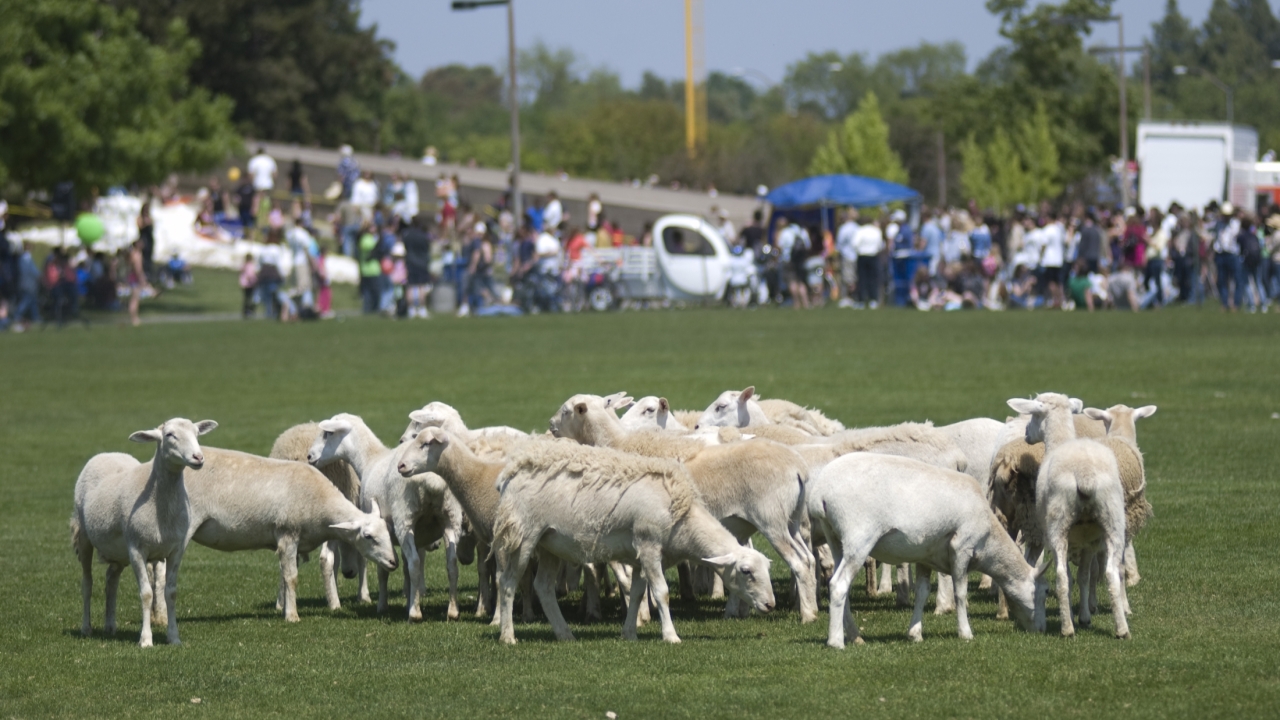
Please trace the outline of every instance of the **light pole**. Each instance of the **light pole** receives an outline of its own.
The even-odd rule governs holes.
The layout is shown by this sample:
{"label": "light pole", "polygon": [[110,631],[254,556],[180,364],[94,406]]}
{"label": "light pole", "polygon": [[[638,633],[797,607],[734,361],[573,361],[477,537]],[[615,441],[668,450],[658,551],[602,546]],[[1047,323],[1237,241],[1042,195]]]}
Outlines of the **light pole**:
{"label": "light pole", "polygon": [[513,214],[516,233],[520,233],[523,223],[523,214],[520,177],[521,172],[519,114],[517,85],[516,52],[513,0],[454,0],[451,5],[453,10],[470,10],[485,6],[505,5],[507,9],[508,41],[508,55],[510,126],[512,155],[511,194],[510,208]]}
{"label": "light pole", "polygon": [[[1228,124],[1234,124],[1234,112],[1233,89],[1207,70],[1200,68],[1197,71],[1226,94],[1226,111]],[[1180,65],[1173,68],[1174,74],[1180,76],[1188,75],[1189,69],[1185,66]]]}

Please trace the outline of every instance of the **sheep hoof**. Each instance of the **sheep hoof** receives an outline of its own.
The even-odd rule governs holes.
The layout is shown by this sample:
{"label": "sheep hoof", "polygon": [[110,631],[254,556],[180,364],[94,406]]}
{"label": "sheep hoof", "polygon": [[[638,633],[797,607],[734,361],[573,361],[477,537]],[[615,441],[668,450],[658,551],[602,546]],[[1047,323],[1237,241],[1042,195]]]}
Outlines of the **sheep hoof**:
{"label": "sheep hoof", "polygon": [[682,640],[678,637],[673,635],[669,638],[664,637],[664,641],[671,644],[681,644]]}
{"label": "sheep hoof", "polygon": [[1125,582],[1126,587],[1133,587],[1139,584],[1141,580],[1141,576],[1135,574],[1127,576]]}
{"label": "sheep hoof", "polygon": [[299,616],[295,614],[291,615],[286,615],[285,620],[290,623],[295,623],[300,622]]}
{"label": "sheep hoof", "polygon": [[859,636],[854,638],[853,643],[857,646],[861,646],[865,645],[865,641]]}
{"label": "sheep hoof", "polygon": [[1075,638],[1075,633],[1073,629],[1069,630],[1070,629],[1063,629],[1061,633],[1062,637],[1067,638]]}
{"label": "sheep hoof", "polygon": [[[841,650],[845,649],[845,645],[843,641],[838,641],[828,640],[826,644],[830,647],[834,649]],[[854,640],[855,644],[857,644],[857,640]]]}
{"label": "sheep hoof", "polygon": [[502,644],[511,645],[516,645],[518,641],[514,638],[502,638],[501,641]]}
{"label": "sheep hoof", "polygon": [[1121,634],[1117,633],[1116,636],[1117,639],[1126,640],[1130,640],[1132,635],[1128,632]]}
{"label": "sheep hoof", "polygon": [[460,616],[459,611],[454,607],[450,607],[447,611],[447,620],[458,620]]}

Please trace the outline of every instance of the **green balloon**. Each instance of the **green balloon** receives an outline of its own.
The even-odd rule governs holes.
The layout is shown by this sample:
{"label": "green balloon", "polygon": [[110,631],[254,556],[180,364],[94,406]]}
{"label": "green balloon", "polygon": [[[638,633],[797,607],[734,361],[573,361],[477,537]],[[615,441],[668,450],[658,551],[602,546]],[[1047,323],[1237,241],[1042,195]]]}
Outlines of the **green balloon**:
{"label": "green balloon", "polygon": [[75,225],[77,234],[81,241],[87,246],[91,246],[104,236],[105,232],[105,226],[103,220],[95,214],[91,213],[83,213],[77,217]]}

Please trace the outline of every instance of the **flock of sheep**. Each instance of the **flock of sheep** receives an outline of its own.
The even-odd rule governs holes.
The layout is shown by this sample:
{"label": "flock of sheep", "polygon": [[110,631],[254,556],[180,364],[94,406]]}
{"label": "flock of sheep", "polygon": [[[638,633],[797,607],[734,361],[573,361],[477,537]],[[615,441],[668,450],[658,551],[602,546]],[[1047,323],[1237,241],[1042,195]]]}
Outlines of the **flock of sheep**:
{"label": "flock of sheep", "polygon": [[776,606],[768,559],[752,547],[753,534],[767,541],[792,571],[791,597],[803,623],[817,621],[819,583],[830,588],[828,646],[862,643],[848,600],[854,577],[865,565],[868,594],[896,593],[901,604],[915,603],[908,637],[922,640],[921,620],[935,571],[938,579],[937,613],[956,611],[961,638],[972,639],[967,613],[968,574],[976,571],[1000,592],[1000,614],[1030,631],[1045,631],[1046,571],[1053,560],[1063,636],[1074,634],[1069,560],[1079,585],[1078,623],[1087,628],[1096,609],[1100,575],[1108,585],[1116,637],[1129,638],[1127,587],[1139,581],[1132,540],[1151,515],[1134,424],[1157,408],[1084,409],[1082,401],[1053,393],[1008,402],[1017,415],[1002,422],[984,417],[941,427],[921,422],[855,430],[786,400],[761,400],[749,389],[723,392],[704,412],[673,411],[663,397],[575,395],[550,420],[550,433],[532,435],[507,427],[468,429],[455,409],[437,401],[409,414],[411,422],[395,447],[385,446],[358,416],[346,414],[285,430],[267,458],[202,446],[198,438],[218,425],[175,418],[129,439],[156,445],[155,457],[145,464],[122,452],[91,457],[77,480],[71,538],[83,569],[83,635],[90,635],[93,552],[107,564],[105,631],[115,633],[118,580],[127,563],[138,581],[142,612],[141,646],[152,645],[151,623],[166,624],[169,644],[179,643],[174,599],[183,554],[190,541],[224,551],[269,549],[280,556],[279,610],[295,622],[298,561],[318,549],[327,604],[339,608],[338,574],[359,579],[359,600],[370,602],[365,562],[377,566],[379,612],[387,608],[387,578],[399,565],[394,545],[401,547],[409,620],[420,620],[424,554],[444,545],[449,589],[448,618],[458,618],[457,565],[475,562],[479,575],[478,617],[491,617],[503,643],[514,643],[514,597],[521,592],[523,619],[532,621],[535,596],[558,639],[573,639],[556,597],[581,582],[586,619],[600,619],[600,594],[616,587],[627,608],[622,637],[635,640],[637,627],[657,611],[664,641],[676,642],[665,569],[678,565],[681,597],[702,593],[725,599],[728,618],[770,611]]}

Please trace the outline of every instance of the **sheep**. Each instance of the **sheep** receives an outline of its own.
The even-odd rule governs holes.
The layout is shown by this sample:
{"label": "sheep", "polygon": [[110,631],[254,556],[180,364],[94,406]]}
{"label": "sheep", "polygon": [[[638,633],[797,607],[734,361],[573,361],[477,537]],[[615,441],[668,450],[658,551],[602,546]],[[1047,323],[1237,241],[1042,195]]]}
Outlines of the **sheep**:
{"label": "sheep", "polygon": [[[354,547],[342,541],[329,541],[320,547],[320,566],[327,604],[332,611],[340,608],[340,600],[338,595],[336,559],[343,575],[349,579],[358,577],[358,602],[370,602],[365,559]],[[313,440],[320,432],[317,423],[300,424],[287,429],[274,442],[267,457],[298,462],[305,464],[307,453]],[[320,469],[323,475],[340,490],[345,498],[355,504],[360,505],[360,479],[346,461],[336,461]]]}
{"label": "sheep", "polygon": [[470,430],[463,421],[459,412],[451,406],[443,402],[433,401],[414,413],[422,420],[412,420],[399,440],[399,444],[403,444],[415,438],[422,429],[429,426],[442,427],[469,444],[486,439],[510,439],[519,440],[528,439],[529,434],[507,426],[496,426]]}
{"label": "sheep", "polygon": [[[422,620],[419,597],[425,590],[422,567],[422,553],[443,534],[446,545],[446,567],[449,583],[448,619],[458,619],[456,549],[462,521],[462,512],[439,476],[428,474],[404,479],[396,469],[398,450],[385,447],[358,416],[342,413],[318,424],[320,431],[308,452],[308,463],[321,467],[337,459],[348,461],[360,477],[364,504],[377,499],[395,541],[400,544],[405,563],[405,588],[410,622]],[[378,568],[379,589],[378,612],[385,612],[387,607],[387,570]]]}
{"label": "sheep", "polygon": [[[1079,617],[1082,628],[1091,626],[1091,614],[1088,599],[1090,571],[1094,555],[1101,550],[1106,553],[1105,570],[1112,601],[1116,638],[1127,639],[1131,637],[1126,616],[1125,588],[1118,573],[1125,543],[1125,516],[1124,493],[1115,456],[1107,446],[1097,440],[1077,438],[1070,397],[1055,393],[1042,393],[1033,400],[1015,398],[1008,401],[1011,409],[1031,417],[1025,433],[1028,443],[1044,443],[1045,450],[1036,483],[1036,513],[1043,537],[1028,539],[1028,556],[1034,556],[1042,547],[1053,552],[1056,566],[1056,590],[1061,620],[1061,634],[1065,637],[1075,636],[1070,602],[1069,551],[1073,545],[1081,551],[1078,577],[1081,594]],[[1038,602],[1037,621],[1043,620],[1044,603]],[[1045,564],[1042,556],[1038,570],[1042,572]]]}
{"label": "sheep", "polygon": [[[287,622],[299,622],[296,605],[298,557],[330,541],[343,540],[386,572],[397,568],[394,547],[376,500],[371,501],[371,513],[363,513],[314,467],[293,461],[265,458],[237,451],[206,447],[204,466],[185,474],[191,520],[188,541],[226,552],[263,549],[274,550],[280,559],[280,608]],[[337,601],[326,582],[328,606],[336,609]]]}
{"label": "sheep", "polygon": [[[1004,423],[991,418],[974,418],[939,427],[939,431],[954,441],[964,451],[967,461],[967,473],[977,481],[986,495],[990,497],[990,466],[1001,435],[1004,429]],[[985,589],[991,587],[991,578],[983,574],[979,589]],[[940,596],[938,605],[941,609],[950,604],[945,604]]]}
{"label": "sheep", "polygon": [[689,433],[692,426],[686,426],[675,417],[666,398],[651,396],[646,396],[634,402],[626,412],[620,417],[620,422],[624,428],[630,431],[652,429],[668,430],[681,433]]}
{"label": "sheep", "polygon": [[[706,446],[700,442],[657,432],[627,433],[614,413],[593,396],[579,395],[570,398],[550,421],[552,433],[588,445],[607,447],[633,454],[681,461],[687,468],[708,510],[743,543],[756,532],[763,534],[791,569],[797,585],[802,623],[817,620],[815,562],[800,528],[804,519],[804,485],[809,475],[807,462],[787,447],[759,439],[725,446]],[[725,613],[729,616],[739,613],[739,599],[731,596]]]}
{"label": "sheep", "polygon": [[[1136,420],[1148,417],[1156,412],[1157,407],[1152,405],[1134,409],[1122,404],[1104,410],[1089,407],[1083,412],[1090,417],[1103,422],[1107,430],[1107,436],[1102,440],[1115,454],[1125,492],[1126,518],[1126,541],[1123,570],[1126,587],[1136,586],[1140,580],[1133,540],[1153,515],[1153,510],[1145,495],[1146,480],[1143,457],[1136,440]],[[1097,605],[1096,583],[1098,574],[1096,561],[1091,571],[1090,606],[1093,610]]]}
{"label": "sheep", "polygon": [[153,643],[151,624],[154,592],[146,564],[164,562],[164,594],[168,644],[180,644],[175,603],[178,578],[190,526],[189,505],[184,482],[184,468],[199,469],[206,460],[197,438],[214,430],[218,424],[211,420],[196,422],[176,417],[154,429],[135,432],[128,438],[133,442],[157,444],[152,461],[143,464],[122,453],[98,454],[88,461],[77,479],[74,492],[75,509],[70,520],[72,543],[82,567],[83,614],[81,632],[86,638],[92,633],[90,611],[93,554],[95,550],[108,565],[106,576],[106,610],[104,628],[109,635],[116,632],[116,602],[119,579],[126,562],[131,566],[138,582],[142,615],[139,647],[150,647]]}
{"label": "sheep", "polygon": [[[777,426],[795,431],[805,436],[828,436],[845,429],[843,425],[827,418],[819,411],[805,408],[785,400],[761,400],[756,396],[754,385],[740,391],[725,391],[703,412],[696,423],[697,427],[751,427],[755,432],[761,426]],[[779,434],[780,438],[793,437],[790,433]],[[775,428],[769,428],[763,432],[771,432]]]}
{"label": "sheep", "polygon": [[534,585],[558,641],[574,639],[555,601],[554,582],[562,560],[581,564],[619,560],[632,563],[635,570],[622,636],[628,640],[636,639],[637,614],[648,583],[658,607],[664,641],[681,642],[671,621],[664,567],[691,558],[719,569],[727,586],[734,587],[761,612],[773,610],[774,601],[767,557],[743,545],[709,513],[701,501],[686,468],[675,462],[561,441],[525,444],[514,452],[497,480],[501,495],[494,531],[494,552],[498,562],[502,604],[500,642],[516,643],[511,612],[516,582],[533,556],[537,556],[539,565]]}
{"label": "sheep", "polygon": [[[848,454],[826,466],[812,481],[807,498],[809,515],[822,527],[838,563],[830,584],[830,621],[827,645],[843,649],[847,631],[858,645],[863,643],[847,599],[852,580],[868,555],[887,563],[916,563],[918,568],[915,607],[907,635],[916,643],[922,640],[922,612],[929,589],[929,569],[963,578],[971,568],[989,573],[1010,597],[1018,622],[1027,630],[1035,629],[1036,588],[1033,570],[993,514],[978,484],[966,475],[906,458],[868,453]],[[967,615],[967,586],[961,582],[955,588],[959,636],[966,641],[973,638]]]}

